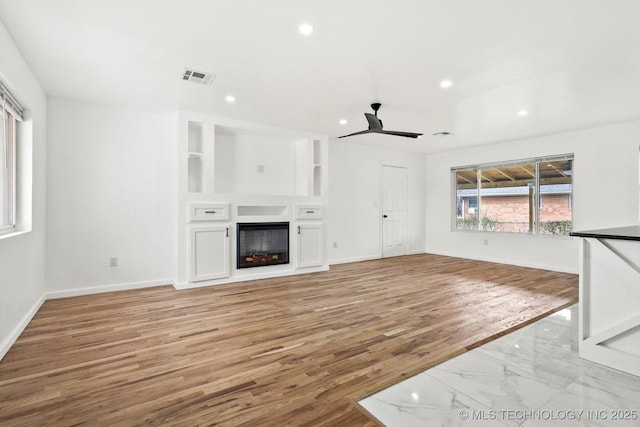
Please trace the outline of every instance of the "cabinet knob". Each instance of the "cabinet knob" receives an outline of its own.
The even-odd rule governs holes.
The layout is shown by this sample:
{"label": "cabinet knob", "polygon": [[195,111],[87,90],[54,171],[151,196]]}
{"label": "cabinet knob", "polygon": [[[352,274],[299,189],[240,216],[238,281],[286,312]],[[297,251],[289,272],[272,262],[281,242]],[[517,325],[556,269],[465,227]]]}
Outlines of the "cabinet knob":
{"label": "cabinet knob", "polygon": [[384,214],[383,217],[384,218],[388,218],[388,215]]}

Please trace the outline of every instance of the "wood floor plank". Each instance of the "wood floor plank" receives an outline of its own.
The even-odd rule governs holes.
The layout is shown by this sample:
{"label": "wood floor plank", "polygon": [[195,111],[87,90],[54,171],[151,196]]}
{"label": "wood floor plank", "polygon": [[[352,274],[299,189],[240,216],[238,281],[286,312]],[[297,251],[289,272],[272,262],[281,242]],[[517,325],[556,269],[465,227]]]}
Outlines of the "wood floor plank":
{"label": "wood floor plank", "polygon": [[434,255],[417,255],[333,266],[326,272],[179,291],[168,286],[83,296],[46,301],[0,364],[0,424],[9,426],[58,425],[324,425],[379,426],[378,422],[354,402],[364,397],[577,301],[579,280],[576,275]]}

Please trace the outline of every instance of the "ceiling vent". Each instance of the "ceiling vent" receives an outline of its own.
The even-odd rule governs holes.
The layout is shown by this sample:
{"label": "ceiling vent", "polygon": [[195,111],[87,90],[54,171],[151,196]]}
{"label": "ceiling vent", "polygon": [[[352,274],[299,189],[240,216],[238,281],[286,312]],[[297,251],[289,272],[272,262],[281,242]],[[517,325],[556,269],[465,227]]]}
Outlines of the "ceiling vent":
{"label": "ceiling vent", "polygon": [[190,69],[185,69],[181,77],[183,81],[187,81],[208,86],[212,83],[216,76],[211,73],[207,73]]}

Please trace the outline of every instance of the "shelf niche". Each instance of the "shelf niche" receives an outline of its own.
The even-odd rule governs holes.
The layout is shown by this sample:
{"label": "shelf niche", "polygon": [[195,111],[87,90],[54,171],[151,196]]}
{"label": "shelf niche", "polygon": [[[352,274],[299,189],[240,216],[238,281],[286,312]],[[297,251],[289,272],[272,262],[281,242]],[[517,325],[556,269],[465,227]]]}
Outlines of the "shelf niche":
{"label": "shelf niche", "polygon": [[187,131],[188,151],[187,173],[188,177],[187,184],[187,191],[191,193],[202,193],[204,190],[203,180],[204,175],[203,164],[203,148],[204,144],[203,139],[203,124],[195,121],[188,121]]}
{"label": "shelf niche", "polygon": [[303,139],[296,142],[296,195],[301,196],[309,196],[320,197],[322,194],[322,186],[321,188],[322,179],[321,142],[316,140]]}
{"label": "shelf niche", "polygon": [[321,196],[320,184],[322,177],[320,165],[321,154],[320,141],[305,139],[291,135],[285,135],[219,126],[215,126],[214,180],[215,184],[215,193],[269,196]]}

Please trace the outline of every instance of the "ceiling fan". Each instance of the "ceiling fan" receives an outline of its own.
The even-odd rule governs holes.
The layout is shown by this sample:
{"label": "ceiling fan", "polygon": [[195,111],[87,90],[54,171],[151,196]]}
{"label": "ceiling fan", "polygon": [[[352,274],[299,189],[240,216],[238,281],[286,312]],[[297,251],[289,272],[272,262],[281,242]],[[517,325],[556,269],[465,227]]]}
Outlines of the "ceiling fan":
{"label": "ceiling fan", "polygon": [[384,134],[407,137],[412,138],[419,138],[423,135],[420,133],[416,133],[399,131],[395,131],[383,130],[383,126],[382,121],[378,118],[377,113],[380,107],[381,107],[381,103],[372,103],[370,107],[374,110],[374,114],[368,113],[364,113],[369,125],[367,130],[357,132],[346,135],[340,136],[337,138],[341,138],[371,133],[375,133]]}

